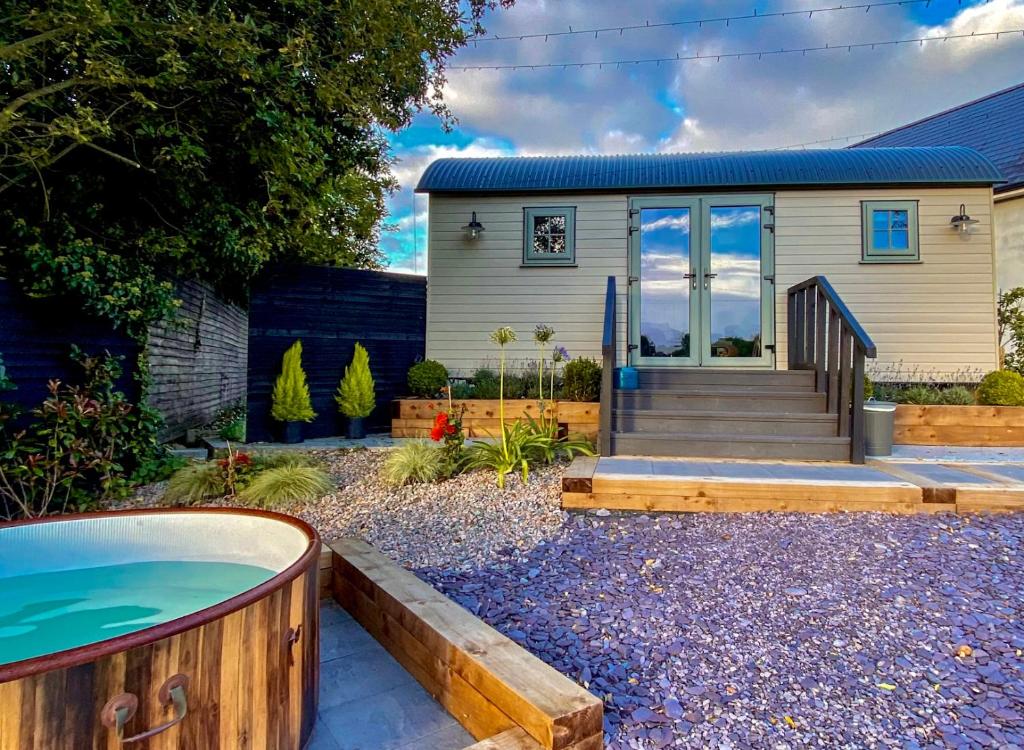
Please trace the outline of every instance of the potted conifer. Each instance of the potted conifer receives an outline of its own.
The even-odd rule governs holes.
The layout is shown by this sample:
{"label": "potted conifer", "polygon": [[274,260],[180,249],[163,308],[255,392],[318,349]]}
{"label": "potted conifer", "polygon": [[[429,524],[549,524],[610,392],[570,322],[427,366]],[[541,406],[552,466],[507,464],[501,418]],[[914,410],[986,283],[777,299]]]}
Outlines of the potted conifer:
{"label": "potted conifer", "polygon": [[375,406],[375,385],[369,366],[369,358],[366,349],[357,341],[352,361],[346,368],[335,398],[341,413],[348,418],[347,438],[360,439],[366,436],[363,420],[370,415]]}
{"label": "potted conifer", "polygon": [[272,417],[281,424],[281,440],[285,443],[299,443],[303,441],[302,422],[312,422],[316,415],[312,408],[310,394],[301,360],[302,350],[301,340],[296,340],[283,355],[281,372],[275,382],[272,393]]}

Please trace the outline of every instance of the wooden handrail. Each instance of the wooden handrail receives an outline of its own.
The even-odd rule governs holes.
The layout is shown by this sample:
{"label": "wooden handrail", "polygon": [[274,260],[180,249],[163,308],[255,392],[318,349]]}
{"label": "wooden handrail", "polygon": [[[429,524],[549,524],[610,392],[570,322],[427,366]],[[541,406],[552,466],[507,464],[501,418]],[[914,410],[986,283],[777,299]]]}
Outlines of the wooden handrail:
{"label": "wooden handrail", "polygon": [[790,369],[814,370],[816,391],[825,394],[828,411],[836,416],[838,437],[850,437],[850,460],[854,463],[864,463],[864,372],[865,358],[876,358],[877,352],[875,344],[824,276],[816,276],[787,289],[788,330],[788,365]]}
{"label": "wooden handrail", "polygon": [[606,291],[602,343],[602,374],[600,396],[599,435],[599,455],[604,456],[611,456],[611,445],[614,373],[617,344],[616,337],[616,281],[614,276],[608,276]]}

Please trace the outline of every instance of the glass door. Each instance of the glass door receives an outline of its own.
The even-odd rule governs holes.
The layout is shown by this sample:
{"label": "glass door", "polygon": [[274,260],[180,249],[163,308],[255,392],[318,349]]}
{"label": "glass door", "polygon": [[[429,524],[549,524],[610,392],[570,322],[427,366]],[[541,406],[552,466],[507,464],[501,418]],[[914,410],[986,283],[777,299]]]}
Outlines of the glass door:
{"label": "glass door", "polygon": [[641,366],[773,367],[774,361],[774,291],[773,236],[769,227],[772,195],[633,198],[630,203],[629,363]]}
{"label": "glass door", "polygon": [[772,312],[774,277],[771,231],[766,227],[765,207],[771,205],[770,196],[725,196],[702,199],[702,223],[701,316],[704,334],[701,340],[701,364],[712,367],[743,366],[772,366],[774,337]]}
{"label": "glass door", "polygon": [[630,362],[645,366],[696,366],[699,362],[700,339],[696,324],[699,320],[698,278],[699,252],[695,238],[701,237],[697,227],[700,212],[698,200],[685,198],[639,198],[631,200],[630,249]]}

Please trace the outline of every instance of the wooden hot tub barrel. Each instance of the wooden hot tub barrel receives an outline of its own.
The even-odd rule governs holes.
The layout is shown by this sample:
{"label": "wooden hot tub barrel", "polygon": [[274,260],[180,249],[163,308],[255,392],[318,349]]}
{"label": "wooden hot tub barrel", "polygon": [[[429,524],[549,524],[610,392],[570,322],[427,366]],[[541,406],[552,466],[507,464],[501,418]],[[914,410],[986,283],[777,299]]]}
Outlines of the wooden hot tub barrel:
{"label": "wooden hot tub barrel", "polygon": [[[301,750],[311,736],[317,708],[319,665],[319,634],[318,560],[321,543],[314,530],[300,520],[259,511],[217,509],[181,512],[256,514],[296,526],[309,536],[309,547],[293,564],[259,586],[198,613],[109,640],[0,667],[0,750],[112,750],[123,747],[144,750]],[[137,702],[137,709],[125,722],[119,739],[116,726],[117,707],[125,708]],[[178,720],[182,696],[187,707],[184,718]],[[133,737],[148,734],[152,736],[132,742]]]}

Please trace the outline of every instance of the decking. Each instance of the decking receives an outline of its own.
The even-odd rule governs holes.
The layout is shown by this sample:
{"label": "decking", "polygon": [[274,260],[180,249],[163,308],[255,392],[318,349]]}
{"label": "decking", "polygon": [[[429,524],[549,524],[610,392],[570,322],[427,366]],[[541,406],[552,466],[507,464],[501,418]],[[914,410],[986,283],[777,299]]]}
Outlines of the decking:
{"label": "decking", "polygon": [[912,461],[871,460],[865,465],[814,462],[702,460],[637,457],[577,458],[563,477],[562,507],[566,509],[599,509],[652,512],[843,512],[870,511],[896,513],[978,512],[1024,510],[1024,463],[1008,462],[965,463]]}

